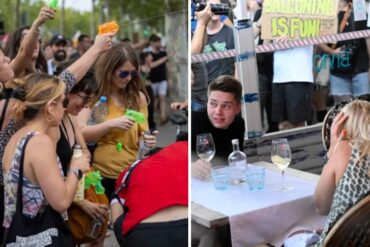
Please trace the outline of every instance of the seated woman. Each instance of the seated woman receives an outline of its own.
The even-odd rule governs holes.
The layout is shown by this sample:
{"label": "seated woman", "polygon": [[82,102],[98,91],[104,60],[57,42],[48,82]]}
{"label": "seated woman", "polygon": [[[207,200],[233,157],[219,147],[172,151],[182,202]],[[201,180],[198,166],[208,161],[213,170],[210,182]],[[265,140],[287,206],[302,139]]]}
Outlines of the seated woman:
{"label": "seated woman", "polygon": [[[133,165],[129,168],[122,172],[117,180],[116,188],[121,188],[117,196],[120,201],[124,203],[125,212],[120,204],[114,202],[119,200],[117,199],[112,200],[111,206],[112,220],[114,223],[114,231],[117,239],[121,246],[130,247],[142,246],[181,247],[188,246],[188,165],[188,142],[180,141],[166,147],[157,153],[150,156]],[[122,179],[125,182],[126,186],[122,188]]]}
{"label": "seated woman", "polygon": [[314,199],[317,212],[324,215],[328,214],[327,222],[318,242],[315,246],[321,246],[327,234],[336,222],[354,205],[370,192],[370,178],[369,174],[370,162],[370,103],[366,101],[356,100],[346,105],[334,120],[331,129],[331,133],[330,148],[328,154],[329,159],[323,170],[314,195]]}
{"label": "seated woman", "polygon": [[88,156],[84,155],[71,161],[70,168],[68,175],[64,178],[60,163],[55,151],[55,144],[52,139],[46,134],[49,129],[60,125],[65,108],[63,104],[65,98],[64,94],[66,85],[59,79],[52,76],[40,74],[31,74],[22,81],[18,82],[19,87],[17,91],[22,91],[23,98],[17,101],[14,106],[14,113],[25,121],[25,125],[14,134],[10,139],[5,149],[3,161],[5,196],[5,209],[3,227],[11,229],[13,218],[16,211],[16,199],[19,174],[19,170],[21,163],[21,153],[26,144],[26,140],[30,139],[25,150],[23,164],[24,168],[23,187],[23,215],[29,218],[34,218],[40,213],[49,205],[56,211],[62,214],[66,212],[74,197],[81,172],[87,172],[89,168]]}

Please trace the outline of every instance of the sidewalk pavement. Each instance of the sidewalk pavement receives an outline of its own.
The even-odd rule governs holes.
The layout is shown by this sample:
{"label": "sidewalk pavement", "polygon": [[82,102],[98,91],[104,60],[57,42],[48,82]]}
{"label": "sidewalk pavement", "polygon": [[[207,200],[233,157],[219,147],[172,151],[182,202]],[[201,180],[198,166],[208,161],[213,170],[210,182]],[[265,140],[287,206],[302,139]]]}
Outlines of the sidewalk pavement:
{"label": "sidewalk pavement", "polygon": [[[161,125],[158,124],[157,128],[159,132],[159,134],[157,138],[157,146],[162,147],[164,147],[174,142],[175,142],[176,136],[176,126],[169,122],[165,123],[167,124],[161,126]],[[109,237],[105,239],[104,246],[107,247],[119,247],[119,245],[112,230],[109,230],[110,235]],[[188,131],[188,127],[189,126],[185,125],[182,127],[182,131]]]}

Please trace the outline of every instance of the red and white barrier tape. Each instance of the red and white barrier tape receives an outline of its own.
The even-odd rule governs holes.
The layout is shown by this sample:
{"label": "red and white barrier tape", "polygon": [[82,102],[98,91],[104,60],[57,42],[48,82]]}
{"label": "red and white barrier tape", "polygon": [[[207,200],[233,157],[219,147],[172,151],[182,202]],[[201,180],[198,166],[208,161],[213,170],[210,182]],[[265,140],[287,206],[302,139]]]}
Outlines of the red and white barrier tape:
{"label": "red and white barrier tape", "polygon": [[[278,43],[273,43],[265,45],[260,45],[256,47],[256,53],[263,53],[292,48],[305,46],[318,44],[329,43],[335,43],[338,41],[350,40],[359,38],[370,37],[370,30],[360,30],[362,31],[357,31],[342,33],[311,38],[299,40],[295,40]],[[210,61],[225,58],[233,57],[237,54],[234,48],[233,50],[229,50],[217,52],[213,52],[205,54],[200,54],[192,55],[191,60],[192,63],[200,62],[205,61]]]}

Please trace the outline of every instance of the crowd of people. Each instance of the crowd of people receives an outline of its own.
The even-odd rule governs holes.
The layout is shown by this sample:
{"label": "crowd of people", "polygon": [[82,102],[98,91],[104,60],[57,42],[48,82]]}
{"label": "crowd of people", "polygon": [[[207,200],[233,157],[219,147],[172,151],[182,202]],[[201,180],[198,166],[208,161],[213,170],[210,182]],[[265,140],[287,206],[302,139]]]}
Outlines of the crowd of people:
{"label": "crowd of people", "polygon": [[[162,126],[168,121],[165,97],[168,89],[166,64],[170,56],[163,49],[160,36],[154,34],[147,40],[133,45],[126,39],[118,42],[114,33],[98,34],[95,39],[83,34],[79,36],[77,48],[71,49],[70,43],[62,34],[56,34],[46,43],[40,32],[41,25],[54,19],[57,10],[44,6],[31,26],[20,27],[12,33],[4,49],[0,49],[0,169],[1,240],[8,244],[19,244],[19,236],[29,241],[51,239],[52,246],[81,244],[76,238],[73,225],[69,225],[70,231],[62,233],[68,223],[69,209],[73,202],[88,215],[92,233],[86,232],[84,237],[91,236],[88,246],[104,246],[107,225],[115,226],[115,231],[118,241],[124,235],[131,245],[118,242],[123,246],[138,246],[139,241],[133,232],[141,222],[156,229],[156,234],[173,227],[172,221],[178,227],[175,237],[167,238],[165,246],[187,246],[187,141],[182,141],[146,158],[144,163],[154,165],[155,157],[160,158],[160,164],[179,165],[179,169],[165,170],[174,179],[163,184],[162,195],[150,212],[131,206],[139,203],[146,198],[138,188],[119,194],[121,211],[125,214],[141,214],[136,223],[130,223],[130,229],[125,229],[126,219],[114,224],[118,215],[109,216],[110,204],[77,198],[76,192],[89,172],[97,172],[99,179],[94,185],[97,193],[100,179],[105,199],[111,203],[116,190],[120,185],[118,178],[136,162],[142,167],[146,167],[139,154],[141,149],[150,150],[156,147],[158,133],[153,115],[155,109],[159,109],[159,121]],[[28,230],[16,229],[19,214],[31,222],[32,234]],[[48,215],[59,223],[51,228],[43,229],[50,226],[39,222],[40,215]],[[165,242],[149,231],[147,241],[152,244]],[[143,122],[124,114],[128,109],[143,117]],[[104,111],[97,111],[97,105],[103,95],[106,99]],[[175,192],[182,191],[181,195],[168,192],[164,186],[171,186]],[[153,173],[146,176],[145,182],[158,176]],[[21,212],[17,212],[19,199],[21,199]],[[58,237],[63,235],[65,240],[59,242]],[[59,234],[51,233],[55,227]],[[131,196],[140,193],[140,198]],[[98,121],[95,114],[101,114]],[[156,171],[161,172],[163,168],[159,167]],[[134,183],[138,178],[133,177]]]}

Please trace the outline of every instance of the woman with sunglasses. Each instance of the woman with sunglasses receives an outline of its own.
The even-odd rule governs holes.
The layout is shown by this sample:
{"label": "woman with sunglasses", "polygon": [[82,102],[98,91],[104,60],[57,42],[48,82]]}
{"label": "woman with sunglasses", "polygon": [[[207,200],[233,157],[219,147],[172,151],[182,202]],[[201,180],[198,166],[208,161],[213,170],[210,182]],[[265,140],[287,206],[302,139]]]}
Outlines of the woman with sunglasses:
{"label": "woman with sunglasses", "polygon": [[23,96],[15,103],[14,108],[15,114],[24,119],[25,125],[14,134],[9,141],[6,147],[3,159],[4,165],[5,205],[5,209],[3,226],[12,230],[16,231],[12,225],[13,220],[16,210],[16,202],[18,182],[20,175],[20,168],[22,160],[21,152],[25,149],[23,161],[23,215],[27,218],[34,218],[44,211],[49,204],[56,211],[60,213],[59,217],[66,212],[72,201],[76,192],[77,184],[80,178],[77,174],[89,171],[89,161],[87,155],[83,155],[78,158],[74,158],[71,163],[71,169],[65,179],[62,175],[61,166],[58,158],[55,152],[55,145],[51,137],[47,134],[49,129],[59,125],[63,116],[65,109],[63,105],[63,101],[65,97],[65,83],[56,77],[43,74],[30,74],[23,80],[17,80],[13,82],[18,85],[18,90],[21,91]]}
{"label": "woman with sunglasses", "polygon": [[[59,126],[51,129],[48,133],[48,135],[52,136],[57,145],[56,151],[61,163],[64,174],[70,169],[70,165],[73,153],[73,147],[78,143],[82,148],[82,152],[90,157],[86,144],[83,138],[78,124],[75,119],[75,118],[79,113],[91,100],[91,99],[95,94],[98,88],[98,86],[92,69],[90,69],[77,85],[72,88],[71,92],[67,94],[63,103],[66,109],[65,110],[64,115]],[[108,207],[107,205],[94,203],[87,200],[82,200],[81,202],[77,202],[80,207],[93,219],[101,218],[104,223],[104,218],[107,218]],[[98,240],[93,242],[93,246],[103,246],[105,238],[105,232],[101,232],[101,236]],[[57,73],[64,71],[73,61],[68,61],[57,66]],[[107,229],[105,227],[101,229]]]}
{"label": "woman with sunglasses", "polygon": [[[105,121],[101,123],[90,126],[86,125],[91,114],[91,109],[83,109],[79,115],[79,121],[82,131],[83,136],[86,142],[97,142],[97,146],[94,152],[93,159],[93,166],[100,171],[103,178],[102,182],[109,200],[115,188],[115,181],[122,170],[131,165],[136,159],[139,147],[139,139],[143,136],[146,146],[151,147],[155,146],[156,142],[155,136],[158,132],[153,132],[154,135],[144,135],[144,131],[148,131],[148,97],[144,85],[138,75],[139,64],[137,56],[134,50],[128,44],[118,44],[111,49],[100,56],[95,66],[95,76],[99,84],[98,94],[94,97],[93,102],[97,102],[102,95],[107,97],[108,114],[105,117]],[[127,109],[131,109],[143,113],[146,119],[144,123],[137,123],[132,119],[123,115]]]}

